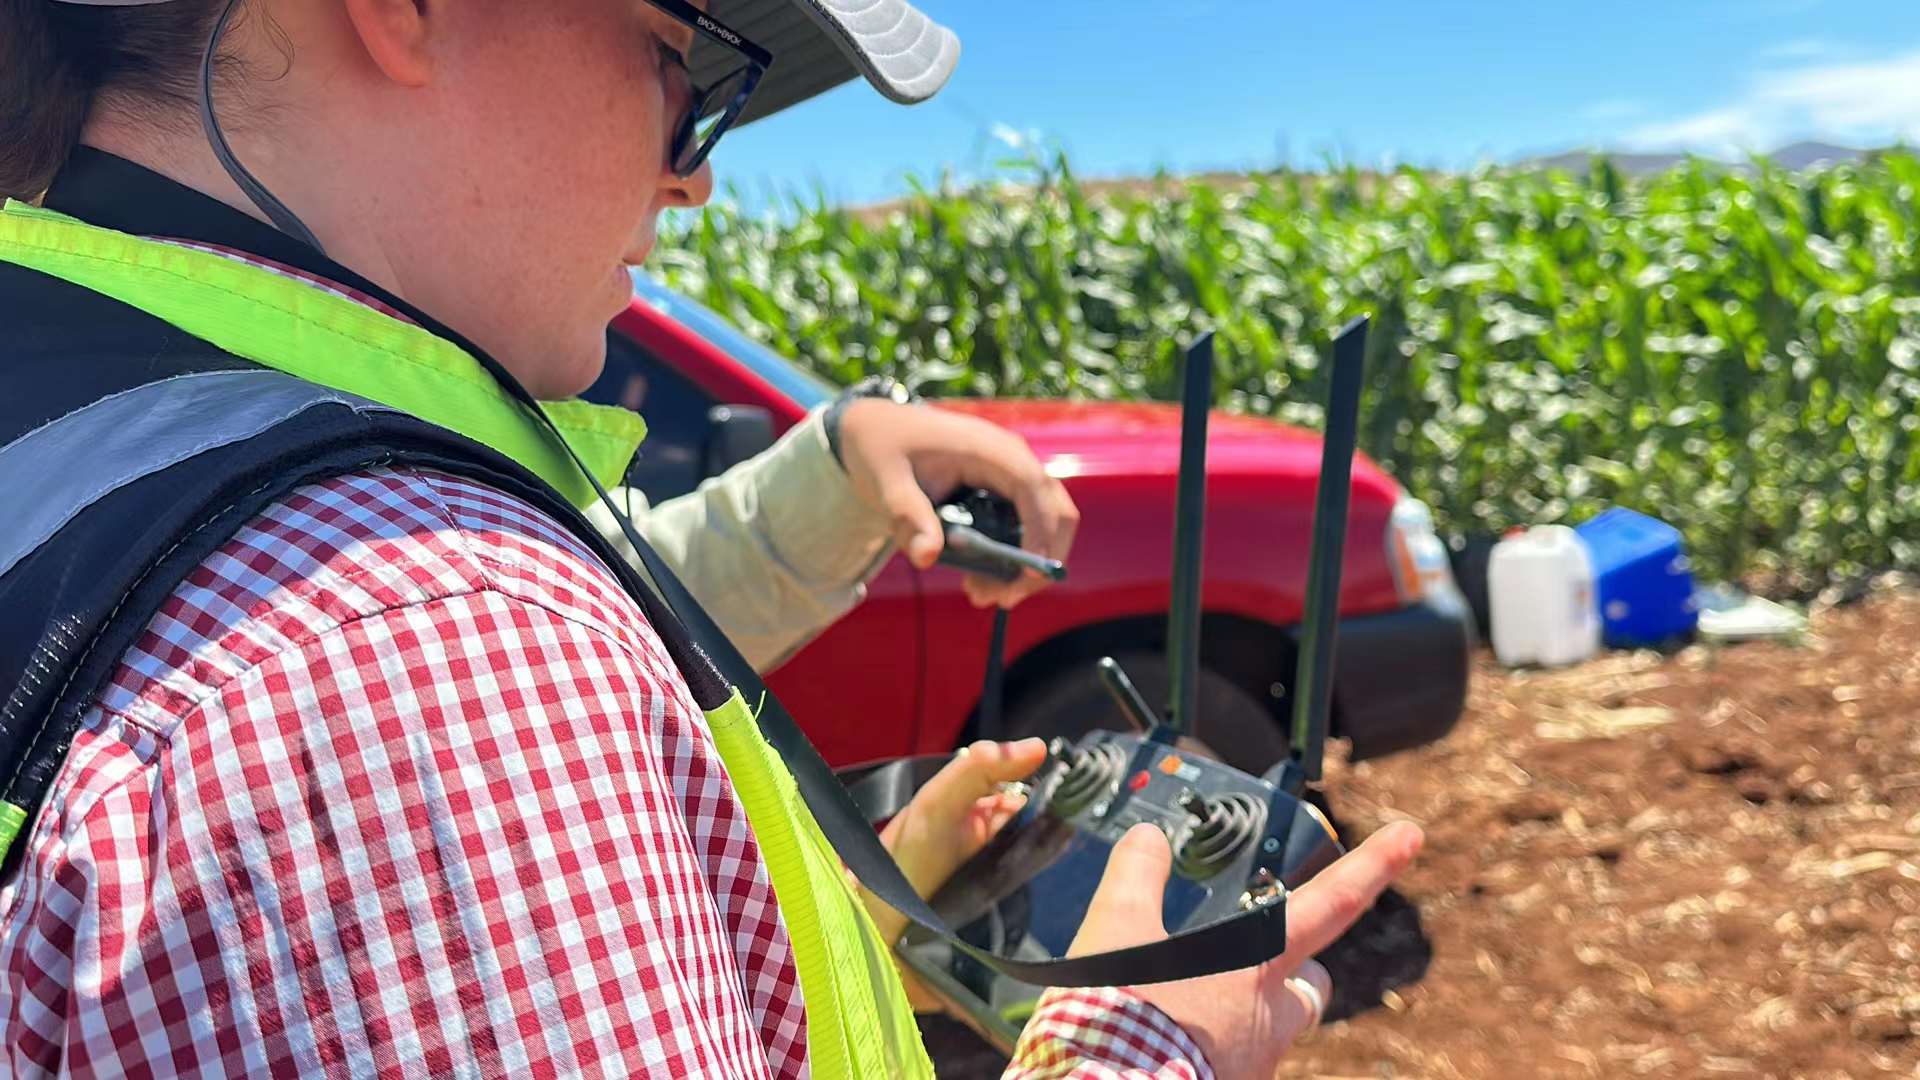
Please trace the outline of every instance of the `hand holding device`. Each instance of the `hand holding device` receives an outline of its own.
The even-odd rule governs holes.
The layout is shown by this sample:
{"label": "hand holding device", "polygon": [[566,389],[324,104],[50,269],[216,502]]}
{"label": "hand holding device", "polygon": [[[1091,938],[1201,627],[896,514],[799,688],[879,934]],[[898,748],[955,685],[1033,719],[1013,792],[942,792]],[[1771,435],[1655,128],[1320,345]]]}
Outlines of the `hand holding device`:
{"label": "hand holding device", "polygon": [[[1418,827],[1402,821],[1381,830],[1287,896],[1288,942],[1285,953],[1261,965],[1194,980],[1133,987],[1133,992],[1160,1008],[1197,1042],[1217,1076],[1271,1076],[1294,1040],[1321,1019],[1332,984],[1312,957],[1343,935],[1414,858],[1424,840]],[[1138,945],[1164,936],[1160,889],[1153,885],[1168,879],[1175,860],[1165,840],[1151,827],[1136,826],[1114,847],[1104,875],[1069,954],[1093,953]]]}
{"label": "hand holding device", "polygon": [[[855,490],[865,501],[888,515],[894,540],[915,567],[926,570],[949,544],[949,525],[929,499],[958,491],[963,506],[980,488],[995,493],[1018,510],[1007,514],[1033,552],[1020,557],[1000,548],[973,544],[974,537],[961,534],[956,544],[991,573],[969,573],[964,586],[974,605],[1010,607],[1045,585],[1057,563],[1033,561],[1034,553],[1049,560],[1064,558],[1071,547],[1080,516],[1063,484],[1047,473],[1021,436],[975,415],[933,406],[911,406],[866,397],[849,402],[839,417],[839,457]],[[1006,540],[963,520],[958,522],[1003,546],[1018,549],[1022,539]],[[1040,573],[1004,576],[1003,566],[1022,559]]]}

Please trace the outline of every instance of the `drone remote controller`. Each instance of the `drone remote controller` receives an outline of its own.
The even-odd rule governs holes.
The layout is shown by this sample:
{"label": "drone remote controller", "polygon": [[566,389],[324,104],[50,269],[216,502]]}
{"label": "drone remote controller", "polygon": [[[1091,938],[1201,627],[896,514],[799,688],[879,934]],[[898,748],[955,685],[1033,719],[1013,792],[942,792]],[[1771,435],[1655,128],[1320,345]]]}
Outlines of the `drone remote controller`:
{"label": "drone remote controller", "polygon": [[[1299,797],[1321,775],[1366,328],[1364,317],[1350,322],[1336,337],[1298,670],[1290,754],[1259,778],[1182,747],[1182,737],[1192,731],[1197,699],[1207,414],[1212,401],[1212,335],[1199,337],[1186,356],[1167,647],[1172,686],[1164,721],[1110,657],[1099,662],[1100,678],[1133,731],[1094,730],[1074,743],[1055,738],[1041,767],[1025,783],[1029,800],[1019,813],[930,900],[934,910],[967,948],[1005,958],[1042,961],[1066,955],[1100,883],[1113,847],[1129,829],[1146,822],[1165,833],[1174,857],[1161,908],[1168,933],[1198,932],[1241,920],[1283,915],[1287,895],[1344,854],[1335,831],[1319,810]],[[1020,981],[939,936],[913,931],[897,947],[904,962],[982,1036],[1009,1052],[1042,987]],[[1019,541],[1017,518],[1003,502],[979,491],[941,508],[952,554],[956,528],[980,537],[979,525],[1002,535],[1001,548]],[[997,719],[1004,620],[996,625],[981,713]],[[1236,944],[1193,954],[1207,970],[1228,970],[1258,960]]]}
{"label": "drone remote controller", "polygon": [[[1147,736],[1102,730],[1091,733],[1073,746],[1056,739],[1041,770],[1028,781],[1029,800],[1022,812],[933,899],[934,908],[952,925],[966,925],[985,915],[1020,886],[1035,889],[1064,912],[1083,913],[1104,868],[1105,854],[1133,825],[1150,823],[1166,834],[1175,858],[1164,909],[1171,928],[1205,924],[1282,898],[1343,853],[1333,829],[1317,809],[1269,782]],[[1029,920],[1028,930],[1056,955],[1063,954],[1079,923],[1042,917]],[[1076,848],[1099,854],[1088,866],[1076,866]]]}
{"label": "drone remote controller", "polygon": [[[967,942],[1001,955],[1038,959],[1066,955],[1100,882],[1113,846],[1130,829],[1144,821],[1166,833],[1174,861],[1162,898],[1163,919],[1169,933],[1204,926],[1277,904],[1344,853],[1333,828],[1316,807],[1282,789],[1273,779],[1253,776],[1150,735],[1098,730],[1070,745],[1056,738],[1042,767],[1027,780],[1028,804],[931,899],[934,908]],[[1003,1049],[1010,1049],[1043,987],[1008,978],[932,936],[914,934],[899,948],[905,963],[952,1002],[975,1030]]]}

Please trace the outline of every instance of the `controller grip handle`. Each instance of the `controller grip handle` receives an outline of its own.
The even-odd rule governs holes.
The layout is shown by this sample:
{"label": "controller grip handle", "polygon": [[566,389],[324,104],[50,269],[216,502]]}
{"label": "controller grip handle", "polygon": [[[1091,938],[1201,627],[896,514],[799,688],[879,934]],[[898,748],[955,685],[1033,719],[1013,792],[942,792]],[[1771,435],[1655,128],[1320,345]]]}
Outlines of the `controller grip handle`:
{"label": "controller grip handle", "polygon": [[1010,822],[962,867],[928,900],[933,909],[952,926],[965,926],[982,916],[1056,862],[1067,851],[1077,834],[1072,825],[1053,815],[1042,813],[1025,822]]}

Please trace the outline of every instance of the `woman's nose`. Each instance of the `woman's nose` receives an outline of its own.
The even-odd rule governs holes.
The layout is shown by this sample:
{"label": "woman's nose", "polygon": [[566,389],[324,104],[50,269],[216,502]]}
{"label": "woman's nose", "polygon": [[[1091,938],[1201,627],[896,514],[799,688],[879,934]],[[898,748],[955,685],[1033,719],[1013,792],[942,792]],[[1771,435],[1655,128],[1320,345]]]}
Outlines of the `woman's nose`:
{"label": "woman's nose", "polygon": [[679,177],[670,166],[666,169],[662,189],[666,205],[674,207],[695,208],[705,205],[711,197],[713,186],[712,166],[710,161],[702,161],[698,169],[687,177]]}

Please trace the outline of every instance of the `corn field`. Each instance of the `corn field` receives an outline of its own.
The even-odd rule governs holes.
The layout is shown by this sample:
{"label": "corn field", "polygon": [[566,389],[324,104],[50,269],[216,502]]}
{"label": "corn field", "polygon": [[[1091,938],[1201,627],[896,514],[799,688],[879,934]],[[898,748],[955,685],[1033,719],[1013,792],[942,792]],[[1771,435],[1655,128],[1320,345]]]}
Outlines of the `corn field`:
{"label": "corn field", "polygon": [[1179,347],[1202,328],[1220,335],[1219,405],[1315,427],[1328,335],[1355,312],[1374,314],[1362,445],[1457,534],[1495,532],[1515,523],[1578,522],[1608,505],[1628,505],[1671,521],[1686,533],[1698,571],[1800,593],[1884,569],[1920,569],[1920,159],[1904,151],[1818,172],[1789,174],[1760,161],[1738,172],[1697,162],[1649,180],[1628,180],[1602,161],[1586,176],[1534,172],[1266,174],[1215,184],[1081,185],[1063,157],[1029,161],[994,184],[925,190],[880,213],[801,203],[765,216],[718,208],[688,222],[662,244],[661,275],[786,355],[836,382],[888,372],[931,394],[1172,398]]}

